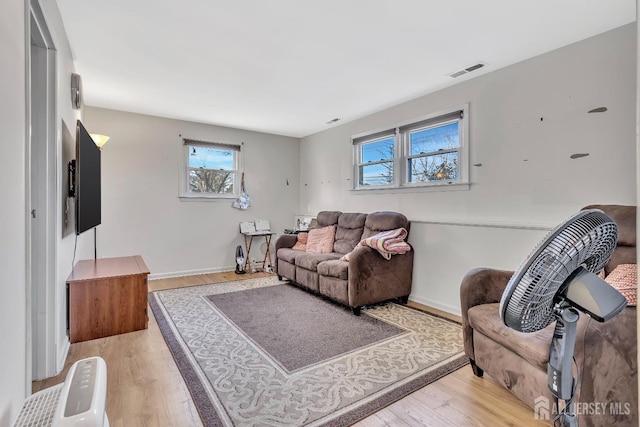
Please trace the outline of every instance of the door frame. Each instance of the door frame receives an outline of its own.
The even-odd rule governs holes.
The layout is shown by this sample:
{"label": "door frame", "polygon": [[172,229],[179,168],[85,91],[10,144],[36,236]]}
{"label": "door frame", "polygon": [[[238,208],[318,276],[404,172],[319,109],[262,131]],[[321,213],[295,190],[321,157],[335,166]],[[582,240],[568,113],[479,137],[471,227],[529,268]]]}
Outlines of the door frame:
{"label": "door frame", "polygon": [[47,378],[56,374],[57,368],[56,319],[59,305],[56,296],[57,259],[56,253],[57,140],[56,136],[57,98],[56,82],[57,78],[57,53],[41,7],[38,0],[29,0],[27,30],[29,38],[27,57],[27,151],[27,234],[26,238],[27,252],[26,272],[27,276],[27,338],[26,359],[28,391],[31,381]]}

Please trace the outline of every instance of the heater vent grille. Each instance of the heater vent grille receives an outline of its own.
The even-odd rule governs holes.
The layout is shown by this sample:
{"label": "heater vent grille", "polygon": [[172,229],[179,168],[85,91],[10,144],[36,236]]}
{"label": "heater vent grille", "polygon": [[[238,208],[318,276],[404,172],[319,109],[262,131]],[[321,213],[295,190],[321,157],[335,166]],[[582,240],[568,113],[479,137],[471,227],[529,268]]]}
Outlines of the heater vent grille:
{"label": "heater vent grille", "polygon": [[27,399],[22,408],[14,425],[16,427],[38,427],[51,426],[58,403],[63,384],[58,385],[33,394]]}
{"label": "heater vent grille", "polygon": [[487,65],[486,63],[481,62],[476,64],[459,71],[458,71],[448,74],[450,77],[455,78],[471,72],[481,68]]}
{"label": "heater vent grille", "polygon": [[75,362],[70,368],[63,383],[54,386],[34,393],[26,399],[12,427],[109,427],[108,417],[105,412],[107,381],[107,371],[106,364],[101,357],[90,357]]}

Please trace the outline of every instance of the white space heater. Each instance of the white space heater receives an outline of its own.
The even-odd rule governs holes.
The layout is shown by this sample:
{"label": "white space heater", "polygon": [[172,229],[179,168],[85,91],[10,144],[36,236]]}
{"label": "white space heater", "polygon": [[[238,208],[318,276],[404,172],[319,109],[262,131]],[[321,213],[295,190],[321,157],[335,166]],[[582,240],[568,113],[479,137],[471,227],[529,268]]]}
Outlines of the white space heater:
{"label": "white space heater", "polygon": [[13,427],[38,427],[42,426],[63,427],[110,427],[105,409],[107,378],[107,370],[105,361],[99,357],[92,357],[76,361],[70,369],[64,383],[36,392],[27,398],[15,422]]}

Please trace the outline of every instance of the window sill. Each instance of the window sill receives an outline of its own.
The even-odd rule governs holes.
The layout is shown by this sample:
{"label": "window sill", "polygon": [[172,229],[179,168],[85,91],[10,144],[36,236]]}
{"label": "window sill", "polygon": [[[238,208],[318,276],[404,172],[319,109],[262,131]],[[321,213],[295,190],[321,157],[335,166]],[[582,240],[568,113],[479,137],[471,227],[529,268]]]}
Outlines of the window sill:
{"label": "window sill", "polygon": [[236,195],[226,195],[214,196],[192,195],[187,195],[183,194],[179,196],[180,201],[187,202],[222,202],[233,201],[239,197]]}
{"label": "window sill", "polygon": [[471,184],[469,183],[464,183],[447,183],[427,185],[413,185],[397,187],[389,187],[385,188],[381,187],[367,188],[358,188],[349,190],[354,194],[378,194],[401,193],[419,193],[436,192],[459,191],[469,191]]}

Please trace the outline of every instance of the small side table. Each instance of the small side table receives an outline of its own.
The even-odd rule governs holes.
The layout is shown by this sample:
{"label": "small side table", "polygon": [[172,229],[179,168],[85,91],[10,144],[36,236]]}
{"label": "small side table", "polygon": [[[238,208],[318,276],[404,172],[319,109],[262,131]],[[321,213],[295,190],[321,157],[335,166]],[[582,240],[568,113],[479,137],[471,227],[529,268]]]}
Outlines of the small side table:
{"label": "small side table", "polygon": [[271,261],[270,244],[272,236],[276,234],[269,231],[260,231],[256,232],[242,233],[244,238],[246,252],[244,269],[247,270],[250,260],[250,252],[252,245],[254,237],[264,237],[266,242],[267,247],[265,253],[263,260],[261,261],[263,270],[265,270],[267,266],[272,266]]}

